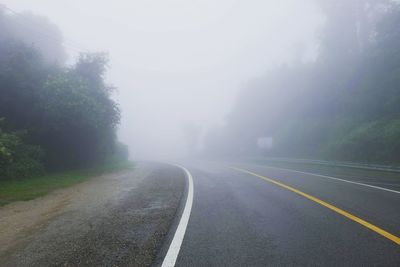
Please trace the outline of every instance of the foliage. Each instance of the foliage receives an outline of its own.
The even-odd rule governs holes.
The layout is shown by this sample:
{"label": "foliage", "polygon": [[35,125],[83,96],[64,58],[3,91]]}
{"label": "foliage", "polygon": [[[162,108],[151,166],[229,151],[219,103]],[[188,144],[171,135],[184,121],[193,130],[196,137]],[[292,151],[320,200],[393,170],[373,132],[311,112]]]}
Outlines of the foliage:
{"label": "foliage", "polygon": [[16,201],[24,201],[33,199],[40,196],[43,196],[52,191],[61,188],[68,187],[96,176],[108,173],[124,170],[132,167],[133,163],[126,161],[102,164],[101,166],[70,171],[54,172],[42,175],[34,175],[31,177],[22,179],[6,180],[0,180],[0,206]]}
{"label": "foliage", "polygon": [[22,138],[23,134],[19,133],[20,134],[15,133],[5,132],[0,128],[0,179],[13,178],[25,178],[31,175],[37,175],[43,173],[43,167],[41,163],[43,155],[43,151],[37,146],[27,145],[23,143]]}
{"label": "foliage", "polygon": [[51,64],[63,65],[66,60],[66,52],[64,51],[62,34],[58,27],[50,22],[46,17],[35,15],[29,12],[25,12],[20,14],[10,15],[6,15],[4,7],[0,5],[0,43],[9,40],[21,42],[27,46],[34,45],[42,56],[45,62]]}
{"label": "foliage", "polygon": [[400,162],[400,156],[398,152],[400,151],[400,120],[391,120],[389,121],[379,121],[369,122],[359,126],[349,132],[340,139],[336,140],[328,146],[327,151],[330,158],[352,161],[361,161],[369,163],[380,162],[390,163],[395,162]]}
{"label": "foliage", "polygon": [[273,156],[317,158],[380,163],[400,163],[400,123],[400,57],[400,6],[394,2],[386,0],[373,1],[369,0],[349,1],[322,0],[316,2],[327,17],[325,25],[321,33],[319,54],[314,63],[298,63],[277,68],[249,84],[243,90],[227,121],[226,126],[207,137],[206,147],[213,148],[216,139],[223,143],[218,146],[227,154],[245,154],[258,153],[256,144],[259,137],[273,137],[273,148],[262,153]]}
{"label": "foliage", "polygon": [[[64,51],[60,51],[62,37],[57,35],[58,30],[48,23],[45,19],[41,19],[29,14],[15,16],[5,14],[0,11],[0,118],[5,118],[0,133],[1,156],[0,161],[0,178],[20,178],[36,174],[43,170],[43,166],[48,170],[55,170],[86,167],[104,162],[117,155],[119,159],[127,159],[127,149],[116,144],[116,129],[120,119],[120,112],[117,104],[111,97],[114,88],[104,82],[108,59],[105,53],[82,53],[74,65],[67,67],[61,64]],[[58,42],[48,51],[46,46],[40,42],[33,42],[38,39],[34,32],[27,33],[27,29],[14,25],[17,20],[25,20],[44,25],[42,33],[48,30],[49,35],[56,36],[52,40]]]}
{"label": "foliage", "polygon": [[121,162],[126,161],[129,157],[129,150],[128,146],[120,142],[117,142],[117,143],[111,157],[109,158],[110,162]]}
{"label": "foliage", "polygon": [[[41,112],[41,123],[36,126],[35,140],[41,144],[49,154],[47,165],[54,167],[70,167],[83,166],[102,161],[114,150],[115,142],[115,131],[120,117],[118,106],[110,97],[110,89],[103,83],[101,68],[105,61],[104,55],[84,55],[72,69],[64,69],[48,77],[39,92],[38,108]],[[85,65],[84,71],[81,70],[81,65]]]}

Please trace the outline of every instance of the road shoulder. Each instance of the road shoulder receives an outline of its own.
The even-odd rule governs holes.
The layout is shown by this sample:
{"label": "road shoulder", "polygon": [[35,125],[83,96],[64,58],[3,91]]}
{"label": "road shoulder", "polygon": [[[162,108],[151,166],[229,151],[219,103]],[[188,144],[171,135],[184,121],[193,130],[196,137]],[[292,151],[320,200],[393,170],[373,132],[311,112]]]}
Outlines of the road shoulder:
{"label": "road shoulder", "polygon": [[144,163],[139,165],[133,170],[121,172],[110,175],[104,175],[73,187],[55,192],[45,197],[25,203],[16,203],[0,209],[0,226],[9,225],[1,230],[0,234],[2,244],[0,254],[0,260],[7,266],[96,266],[100,265],[121,266],[149,266],[153,261],[174,219],[183,194],[185,183],[184,173],[179,169],[168,165]]}

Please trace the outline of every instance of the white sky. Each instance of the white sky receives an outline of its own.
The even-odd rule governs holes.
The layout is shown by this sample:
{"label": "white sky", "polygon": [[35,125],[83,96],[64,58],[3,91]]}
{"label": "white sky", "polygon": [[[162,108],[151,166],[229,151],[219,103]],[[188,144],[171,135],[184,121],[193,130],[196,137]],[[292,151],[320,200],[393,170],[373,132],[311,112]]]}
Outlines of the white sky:
{"label": "white sky", "polygon": [[181,127],[182,123],[187,122],[198,124],[205,129],[221,123],[231,107],[241,84],[274,66],[291,60],[298,46],[305,46],[305,60],[313,58],[316,52],[316,32],[319,28],[323,19],[311,0],[158,0],[34,0],[0,0],[4,4],[17,12],[29,10],[36,14],[46,16],[59,27],[64,34],[71,60],[77,55],[75,49],[95,51],[106,51],[110,53],[111,61],[108,80],[120,90],[115,96],[121,105],[123,118],[119,133],[121,140],[130,145],[132,157],[137,158],[172,155],[179,155],[183,150]]}

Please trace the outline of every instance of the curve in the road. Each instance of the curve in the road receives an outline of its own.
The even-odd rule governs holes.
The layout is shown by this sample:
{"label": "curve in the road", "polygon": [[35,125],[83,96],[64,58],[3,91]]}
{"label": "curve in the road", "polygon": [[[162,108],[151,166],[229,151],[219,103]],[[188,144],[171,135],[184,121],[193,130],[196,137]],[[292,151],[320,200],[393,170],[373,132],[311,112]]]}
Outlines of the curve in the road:
{"label": "curve in the road", "polygon": [[184,167],[179,165],[175,165],[183,170],[188,180],[188,192],[185,206],[180,220],[174,236],[162,264],[162,267],[171,267],[175,266],[176,261],[181,247],[186,230],[189,220],[192,207],[193,199],[193,180],[192,176],[188,170]]}

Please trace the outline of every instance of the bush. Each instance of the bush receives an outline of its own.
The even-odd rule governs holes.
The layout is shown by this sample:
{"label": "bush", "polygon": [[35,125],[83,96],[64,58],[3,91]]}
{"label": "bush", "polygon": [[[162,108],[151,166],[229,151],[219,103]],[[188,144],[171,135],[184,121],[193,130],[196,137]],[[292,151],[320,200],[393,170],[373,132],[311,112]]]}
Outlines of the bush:
{"label": "bush", "polygon": [[114,162],[118,162],[127,161],[129,158],[129,151],[128,146],[120,142],[117,142],[115,146],[114,152],[111,158],[111,161]]}
{"label": "bush", "polygon": [[43,152],[41,148],[37,146],[30,145],[23,143],[22,139],[23,133],[8,133],[4,131],[0,128],[0,179],[24,178],[43,173],[43,166],[41,162],[43,156]]}
{"label": "bush", "polygon": [[381,120],[363,124],[357,127],[344,136],[339,140],[330,144],[327,149],[327,153],[329,157],[340,160],[357,161],[376,163],[400,163],[400,120]]}
{"label": "bush", "polygon": [[313,158],[318,157],[322,145],[327,138],[328,126],[317,120],[305,119],[303,120],[296,120],[287,122],[285,126],[279,129],[274,136],[274,149],[270,152],[273,156],[294,157],[304,157]]}

